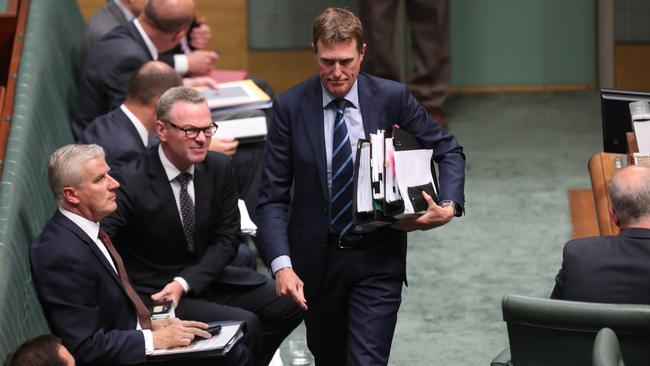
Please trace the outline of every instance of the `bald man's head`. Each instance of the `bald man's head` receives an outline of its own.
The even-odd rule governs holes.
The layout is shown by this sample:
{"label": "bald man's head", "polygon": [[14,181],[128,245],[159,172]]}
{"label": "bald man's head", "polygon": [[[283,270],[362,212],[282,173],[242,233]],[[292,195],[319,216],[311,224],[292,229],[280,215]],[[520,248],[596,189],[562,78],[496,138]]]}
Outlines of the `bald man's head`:
{"label": "bald man's head", "polygon": [[179,86],[183,83],[178,73],[165,63],[157,61],[150,61],[141,66],[133,75],[128,86],[128,101],[143,105],[155,105],[159,97],[167,90],[173,87]]}
{"label": "bald man's head", "polygon": [[627,167],[619,171],[612,179],[609,186],[609,193],[613,209],[617,217],[619,226],[623,227],[630,226],[634,226],[641,221],[650,219],[650,167],[636,165]]}
{"label": "bald man's head", "polygon": [[153,26],[162,31],[169,33],[177,32],[181,30],[186,30],[190,25],[195,15],[195,6],[193,0],[150,0],[146,6],[144,12],[147,19]]}

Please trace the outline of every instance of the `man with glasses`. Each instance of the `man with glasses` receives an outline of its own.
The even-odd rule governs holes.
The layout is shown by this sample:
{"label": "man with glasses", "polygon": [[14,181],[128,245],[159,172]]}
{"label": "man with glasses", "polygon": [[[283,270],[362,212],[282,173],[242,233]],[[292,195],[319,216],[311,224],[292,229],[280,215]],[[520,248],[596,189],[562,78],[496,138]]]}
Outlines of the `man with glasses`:
{"label": "man with glasses", "polygon": [[273,281],[247,267],[231,265],[239,242],[237,236],[240,227],[236,185],[230,161],[225,155],[207,151],[218,126],[212,121],[210,111],[202,94],[191,88],[175,87],[164,93],[158,103],[156,128],[160,143],[158,149],[150,149],[137,161],[114,175],[121,185],[117,195],[118,210],[103,221],[102,225],[122,256],[135,288],[147,302],[170,300],[175,304],[177,316],[202,321],[227,320],[244,320],[252,337],[252,353],[256,365],[267,365],[283,340],[302,320],[301,310],[289,299],[277,296]]}

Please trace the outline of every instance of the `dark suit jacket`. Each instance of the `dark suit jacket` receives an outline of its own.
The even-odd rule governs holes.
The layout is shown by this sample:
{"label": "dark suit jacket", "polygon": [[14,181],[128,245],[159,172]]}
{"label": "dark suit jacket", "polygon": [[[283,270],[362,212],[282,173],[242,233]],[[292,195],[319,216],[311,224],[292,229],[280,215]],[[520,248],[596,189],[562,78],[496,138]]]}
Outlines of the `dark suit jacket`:
{"label": "dark suit jacket", "polygon": [[85,60],[79,87],[79,102],[72,121],[72,129],[77,140],[82,135],[83,131],[93,119],[109,112],[116,108],[126,99],[129,80],[134,72],[145,63],[152,60],[151,54],[133,22],[129,22],[112,30],[90,49]]}
{"label": "dark suit jacket", "polygon": [[[323,272],[324,259],[327,249],[320,244],[327,239],[329,227],[329,196],[326,173],[326,156],[324,143],[322,93],[320,78],[313,77],[277,97],[273,107],[273,117],[267,138],[267,148],[257,209],[258,238],[263,254],[269,262],[281,255],[290,255],[294,269],[305,283],[305,290],[309,293],[315,291]],[[364,127],[366,135],[379,129],[390,131],[394,123],[415,135],[421,144],[427,148],[432,148],[440,171],[440,200],[455,200],[461,207],[464,203],[464,156],[454,137],[439,126],[414,99],[403,84],[362,74],[358,75],[358,92]],[[406,234],[388,229],[384,239],[395,244],[388,247],[398,247],[404,263],[406,252]],[[402,275],[405,278],[405,269],[401,269]]]}
{"label": "dark suit jacket", "polygon": [[75,358],[78,365],[121,364],[145,362],[145,347],[142,332],[136,330],[136,311],[129,299],[116,273],[94,242],[76,225],[57,210],[30,247],[31,266],[35,288],[52,332],[60,338]]}
{"label": "dark suit jacket", "polygon": [[229,158],[221,154],[209,152],[205,160],[195,166],[194,184],[195,196],[196,227],[194,240],[195,250],[191,254],[187,249],[180,216],[171,187],[159,157],[157,147],[146,151],[140,159],[113,175],[122,184],[117,195],[118,209],[101,223],[122,256],[131,279],[138,291],[149,294],[158,291],[177,276],[183,277],[189,284],[193,292],[198,294],[217,281],[232,284],[256,284],[265,282],[265,277],[248,268],[227,266],[235,256],[239,242],[237,236],[240,230],[236,185]]}
{"label": "dark suit jacket", "polygon": [[86,45],[86,49],[88,49],[96,43],[106,34],[113,29],[120,25],[128,22],[124,14],[118,6],[113,1],[109,1],[98,9],[90,18],[85,29]]}
{"label": "dark suit jacket", "polygon": [[116,169],[123,165],[135,160],[145,151],[145,147],[135,127],[126,114],[119,107],[107,114],[97,117],[85,130],[79,142],[85,144],[98,144],[104,148],[106,155],[106,160],[108,164],[112,169]]}
{"label": "dark suit jacket", "polygon": [[650,304],[650,229],[634,228],[624,228],[618,236],[594,237],[576,239],[568,242],[564,247],[562,267],[556,277],[556,284],[551,297],[557,299],[592,302],[613,303]]}

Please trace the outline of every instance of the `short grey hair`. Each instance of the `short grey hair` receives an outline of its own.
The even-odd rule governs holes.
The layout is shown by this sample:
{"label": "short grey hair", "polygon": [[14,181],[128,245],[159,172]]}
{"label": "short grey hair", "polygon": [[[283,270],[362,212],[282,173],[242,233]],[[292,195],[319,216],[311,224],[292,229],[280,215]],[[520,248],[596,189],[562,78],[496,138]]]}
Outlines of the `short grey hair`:
{"label": "short grey hair", "polygon": [[[650,216],[650,168],[641,166],[634,166],[633,169],[639,170],[639,174],[635,174],[632,178],[629,174],[616,174],[611,181],[608,189],[611,202],[614,210],[619,221],[619,226],[626,226],[632,224],[642,218]],[[629,166],[627,169],[633,168]]]}
{"label": "short grey hair", "polygon": [[63,188],[66,186],[79,186],[83,180],[83,172],[81,167],[85,162],[98,157],[105,158],[105,152],[101,146],[94,144],[89,145],[77,144],[70,144],[62,147],[53,152],[48,161],[48,176],[50,187],[58,203],[63,203]]}
{"label": "short grey hair", "polygon": [[172,122],[169,118],[169,114],[174,104],[178,102],[184,102],[194,104],[206,103],[206,100],[203,94],[195,89],[181,86],[168,89],[165,93],[163,93],[158,102],[156,113],[157,119],[164,122]]}

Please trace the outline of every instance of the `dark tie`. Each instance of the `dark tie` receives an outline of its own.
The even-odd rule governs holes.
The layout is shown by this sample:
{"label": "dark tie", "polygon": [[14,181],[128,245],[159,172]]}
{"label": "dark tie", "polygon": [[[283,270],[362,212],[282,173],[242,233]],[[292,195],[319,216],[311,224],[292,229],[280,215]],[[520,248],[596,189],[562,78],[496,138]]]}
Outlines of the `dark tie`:
{"label": "dark tie", "polygon": [[180,201],[182,224],[188,251],[193,252],[194,250],[195,217],[194,204],[187,190],[188,183],[191,177],[191,173],[183,172],[175,178],[180,184],[181,187],[180,192]]}
{"label": "dark tie", "polygon": [[344,117],[344,112],[348,102],[344,99],[337,99],[332,103],[336,108],[336,115],[333,130],[332,160],[331,163],[332,174],[331,219],[330,224],[333,232],[340,234],[342,237],[349,230],[352,224],[353,168],[352,153],[349,136]]}
{"label": "dark tie", "polygon": [[118,275],[123,286],[129,298],[135,307],[137,312],[138,318],[140,325],[143,329],[151,329],[151,323],[150,314],[147,308],[130,284],[123,262],[121,258],[105,232],[101,228],[97,236],[107,249],[113,260],[117,268]]}

